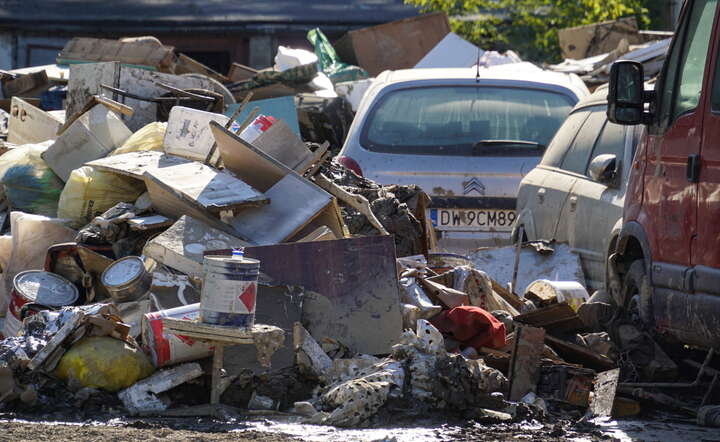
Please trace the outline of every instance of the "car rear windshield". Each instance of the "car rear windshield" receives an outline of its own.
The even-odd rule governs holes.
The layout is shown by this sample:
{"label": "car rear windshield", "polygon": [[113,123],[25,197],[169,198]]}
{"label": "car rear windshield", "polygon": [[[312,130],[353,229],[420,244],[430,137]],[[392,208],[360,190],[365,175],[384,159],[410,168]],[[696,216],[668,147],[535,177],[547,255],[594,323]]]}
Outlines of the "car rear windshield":
{"label": "car rear windshield", "polygon": [[377,152],[440,155],[480,156],[540,156],[571,109],[573,103],[568,96],[550,91],[515,87],[465,86],[440,86],[403,89],[388,93],[372,108],[361,135],[361,143],[366,149]]}

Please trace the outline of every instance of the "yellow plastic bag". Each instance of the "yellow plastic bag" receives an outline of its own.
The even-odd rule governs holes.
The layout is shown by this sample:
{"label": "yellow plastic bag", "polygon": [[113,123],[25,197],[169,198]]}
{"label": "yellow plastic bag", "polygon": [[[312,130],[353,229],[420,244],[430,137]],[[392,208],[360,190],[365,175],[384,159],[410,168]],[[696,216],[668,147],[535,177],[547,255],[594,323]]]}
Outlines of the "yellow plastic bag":
{"label": "yellow plastic bag", "polygon": [[88,166],[84,166],[73,171],[60,195],[57,213],[58,218],[71,220],[76,227],[85,225],[93,219],[118,203],[123,202],[133,203],[146,189],[144,182],[133,178],[109,172],[100,171]]}
{"label": "yellow plastic bag", "polygon": [[143,127],[132,135],[118,148],[111,152],[109,156],[118,155],[132,152],[147,151],[164,151],[163,144],[167,123],[159,122],[153,122]]}
{"label": "yellow plastic bag", "polygon": [[153,373],[154,368],[144,353],[140,350],[131,346],[125,342],[111,337],[86,337],[74,344],[61,358],[55,372],[55,376],[66,381],[75,381],[84,387],[97,388],[111,392],[115,392],[128,387]]}

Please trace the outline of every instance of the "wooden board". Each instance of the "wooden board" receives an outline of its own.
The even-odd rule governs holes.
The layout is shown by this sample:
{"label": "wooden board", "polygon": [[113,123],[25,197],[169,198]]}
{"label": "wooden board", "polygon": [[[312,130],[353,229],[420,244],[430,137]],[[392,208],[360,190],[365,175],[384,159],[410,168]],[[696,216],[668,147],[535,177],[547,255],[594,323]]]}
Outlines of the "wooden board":
{"label": "wooden board", "polygon": [[144,180],[144,173],[151,170],[160,169],[190,163],[190,160],[171,155],[164,154],[163,152],[151,151],[144,151],[140,152],[134,152],[118,155],[110,156],[85,163],[86,165],[91,166],[97,169],[115,173],[138,179]]}
{"label": "wooden board", "polygon": [[559,339],[550,335],[546,335],[545,339],[547,344],[553,348],[557,353],[561,357],[568,362],[580,364],[585,367],[600,371],[613,369],[617,366],[614,362],[605,356],[594,352],[586,348],[576,344]]}
{"label": "wooden board", "polygon": [[334,44],[340,58],[348,63],[357,65],[367,70],[371,76],[376,76],[384,70],[392,70],[412,68],[451,31],[447,16],[443,13],[432,13],[395,21],[371,27],[350,31]]}
{"label": "wooden board", "polygon": [[551,333],[560,333],[582,329],[585,325],[574,310],[565,302],[560,304],[555,304],[542,308],[518,315],[514,319],[514,321],[525,324],[544,328]]}
{"label": "wooden board", "polygon": [[254,336],[263,333],[271,333],[279,331],[283,333],[278,327],[267,325],[256,324],[251,328],[227,327],[201,323],[201,322],[170,318],[162,318],[164,330],[168,333],[173,333],[202,340],[213,341],[234,344],[254,344]]}
{"label": "wooden board", "polygon": [[[221,172],[197,162],[190,162],[169,167],[152,169],[145,172],[145,179],[151,199],[155,208],[163,215],[178,218],[186,213],[183,206],[190,206],[201,211],[218,215],[223,211],[233,211],[244,208],[261,206],[269,204],[268,197],[244,182],[226,173]],[[165,192],[157,192],[158,188],[162,188]]]}
{"label": "wooden board", "polygon": [[214,79],[222,83],[228,83],[229,79],[225,76],[217,72],[194,59],[184,54],[179,54],[175,65],[174,74],[179,75],[193,73],[205,75]]}
{"label": "wooden board", "polygon": [[17,97],[13,97],[11,101],[10,116],[8,124],[8,142],[19,145],[39,143],[44,141],[56,139],[58,130],[62,125],[63,121],[55,116],[36,107]]}
{"label": "wooden board", "polygon": [[615,397],[619,379],[620,369],[614,369],[598,374],[594,383],[594,394],[590,406],[590,411],[593,416],[611,417],[613,413],[613,405],[615,401]]}
{"label": "wooden board", "polygon": [[253,141],[252,145],[269,155],[297,173],[302,174],[313,161],[313,154],[302,141],[283,120],[277,121]]}
{"label": "wooden board", "polygon": [[321,341],[325,336],[336,339],[354,351],[367,354],[387,354],[397,342],[402,331],[402,317],[400,307],[398,282],[396,272],[394,239],[390,236],[367,237],[303,243],[295,243],[245,248],[245,256],[261,260],[261,270],[275,283],[300,286],[306,290],[302,307],[302,323],[315,339]]}
{"label": "wooden board", "polygon": [[115,61],[127,64],[153,67],[161,71],[169,72],[173,69],[175,60],[174,47],[162,45],[152,40],[134,41],[125,41],[84,37],[75,37],[67,43],[58,56],[61,61],[90,61],[94,62]]}
{"label": "wooden board", "polygon": [[193,277],[203,277],[203,254],[206,250],[229,249],[249,246],[247,242],[208,225],[190,216],[182,216],[174,225],[164,232],[147,242],[143,250],[143,255],[151,258],[169,267]]}
{"label": "wooden board", "polygon": [[227,76],[230,81],[234,82],[238,82],[248,80],[254,77],[258,72],[257,70],[247,66],[237,63],[232,63],[229,72]]}
{"label": "wooden board", "polygon": [[516,336],[515,343],[511,357],[509,378],[510,382],[509,393],[509,399],[512,401],[520,401],[528,392],[535,392],[539,378],[540,370],[540,364],[544,348],[545,330],[540,328],[525,326],[521,326],[516,329]]}

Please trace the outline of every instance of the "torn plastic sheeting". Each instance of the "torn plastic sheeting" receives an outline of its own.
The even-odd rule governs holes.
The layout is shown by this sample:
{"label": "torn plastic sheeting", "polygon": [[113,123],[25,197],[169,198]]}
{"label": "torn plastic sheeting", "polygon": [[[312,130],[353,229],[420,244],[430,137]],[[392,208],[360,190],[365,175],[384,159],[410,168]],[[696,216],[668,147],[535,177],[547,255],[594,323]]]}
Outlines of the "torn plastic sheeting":
{"label": "torn plastic sheeting", "polygon": [[417,319],[428,319],[438,314],[442,309],[442,307],[434,304],[427,295],[416,278],[412,277],[404,277],[399,280],[401,291],[401,300],[403,303],[412,305],[416,307],[420,310],[420,317]]}

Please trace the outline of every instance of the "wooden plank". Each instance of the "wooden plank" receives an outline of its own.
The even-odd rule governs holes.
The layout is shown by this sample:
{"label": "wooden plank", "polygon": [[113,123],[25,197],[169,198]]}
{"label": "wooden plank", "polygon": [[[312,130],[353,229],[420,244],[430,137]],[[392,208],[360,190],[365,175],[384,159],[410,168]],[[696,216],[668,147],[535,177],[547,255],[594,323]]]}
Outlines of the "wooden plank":
{"label": "wooden plank", "polygon": [[565,360],[572,363],[578,363],[588,368],[601,371],[613,369],[617,366],[613,361],[603,355],[595,353],[588,349],[579,345],[565,341],[550,335],[546,335],[545,339],[548,344]]}
{"label": "wooden plank", "polygon": [[264,132],[253,141],[252,145],[279,161],[289,168],[300,174],[304,173],[306,168],[312,160],[313,154],[302,141],[282,119],[274,123]]}
{"label": "wooden plank", "polygon": [[229,78],[215,71],[209,67],[182,53],[178,55],[174,71],[175,75],[180,75],[190,73],[202,74],[214,79],[222,83],[229,83]]}
{"label": "wooden plank", "polygon": [[56,140],[58,129],[62,126],[63,121],[55,116],[32,105],[20,98],[16,97],[12,97],[11,101],[10,116],[8,124],[8,142],[14,144],[31,144],[38,143],[49,140]]}
{"label": "wooden plank", "polygon": [[232,82],[238,82],[248,80],[254,77],[259,72],[255,69],[238,63],[232,63],[229,71],[227,77]]}
{"label": "wooden plank", "polygon": [[87,162],[86,165],[91,166],[97,169],[119,174],[142,180],[144,180],[144,175],[147,171],[175,166],[190,163],[191,160],[155,151],[143,151],[141,152],[132,152],[124,154],[111,156]]}
{"label": "wooden plank", "polygon": [[[85,313],[77,311],[72,315],[48,342],[29,362],[27,368],[32,371],[38,370],[45,363],[56,350],[60,349],[61,345],[75,330],[80,324],[85,317]],[[52,371],[55,367],[47,367],[47,372]]]}
{"label": "wooden plank", "polygon": [[174,52],[174,47],[163,45],[157,41],[150,39],[139,40],[135,39],[129,39],[125,41],[84,37],[75,37],[67,43],[58,56],[62,60],[71,60],[101,62],[112,61],[135,65],[150,66],[167,73],[173,68],[175,59]]}
{"label": "wooden plank", "polygon": [[3,83],[4,97],[11,97],[23,94],[34,95],[30,93],[39,88],[46,88],[48,85],[48,77],[45,70],[40,70],[42,71],[35,72],[20,76],[17,78],[9,80]]}
{"label": "wooden plank", "polygon": [[535,392],[539,378],[540,370],[540,364],[544,347],[545,329],[526,326],[521,326],[516,329],[516,340],[511,357],[509,378],[510,382],[509,391],[509,399],[512,401],[520,401],[528,392]]}
{"label": "wooden plank", "polygon": [[147,242],[143,250],[143,254],[169,267],[193,277],[203,277],[203,252],[207,250],[222,249],[229,249],[249,246],[247,242],[210,226],[203,222],[190,216],[182,216],[171,228]]}
{"label": "wooden plank", "polygon": [[581,329],[585,327],[585,325],[574,310],[566,303],[555,304],[525,313],[519,315],[514,318],[516,322],[544,328],[550,332],[555,333],[559,333]]}
{"label": "wooden plank", "polygon": [[502,286],[498,282],[491,278],[492,288],[495,293],[507,302],[512,306],[518,311],[522,311],[524,307],[524,303],[519,297]]}
{"label": "wooden plank", "polygon": [[620,374],[620,369],[614,369],[598,374],[594,383],[594,394],[590,406],[590,413],[596,417],[611,417]]}
{"label": "wooden plank", "polygon": [[270,325],[256,324],[249,328],[230,327],[207,324],[196,321],[191,321],[169,318],[163,318],[163,327],[169,333],[174,333],[202,340],[213,341],[234,344],[254,344],[256,336],[262,334],[284,334],[283,330],[275,326]]}

